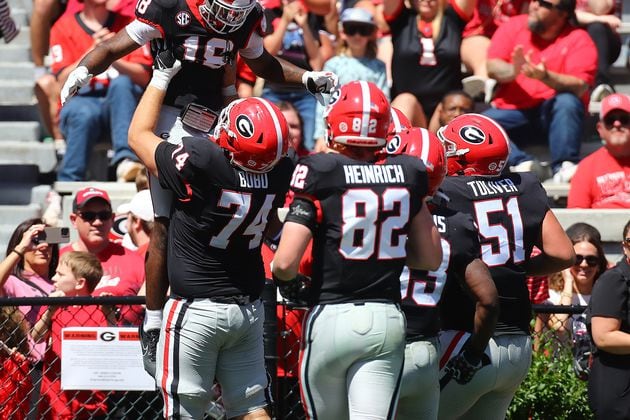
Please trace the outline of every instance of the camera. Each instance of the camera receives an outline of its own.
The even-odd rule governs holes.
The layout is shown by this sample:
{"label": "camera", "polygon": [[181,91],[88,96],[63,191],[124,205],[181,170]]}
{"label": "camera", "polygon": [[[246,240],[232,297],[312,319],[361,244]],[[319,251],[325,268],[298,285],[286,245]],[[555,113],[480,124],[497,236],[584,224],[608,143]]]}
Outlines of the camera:
{"label": "camera", "polygon": [[33,240],[34,244],[38,244],[41,242],[45,242],[49,244],[54,244],[65,243],[70,241],[70,231],[68,227],[45,227],[43,231],[38,234]]}

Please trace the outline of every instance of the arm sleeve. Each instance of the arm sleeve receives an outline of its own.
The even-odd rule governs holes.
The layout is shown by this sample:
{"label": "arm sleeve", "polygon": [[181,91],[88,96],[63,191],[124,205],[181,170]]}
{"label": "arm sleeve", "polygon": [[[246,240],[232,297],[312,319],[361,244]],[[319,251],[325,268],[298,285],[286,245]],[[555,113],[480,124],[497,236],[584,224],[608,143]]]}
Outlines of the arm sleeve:
{"label": "arm sleeve", "polygon": [[162,37],[161,33],[156,27],[152,26],[147,23],[135,19],[135,20],[129,23],[125,28],[130,38],[139,45],[145,45],[153,39]]}

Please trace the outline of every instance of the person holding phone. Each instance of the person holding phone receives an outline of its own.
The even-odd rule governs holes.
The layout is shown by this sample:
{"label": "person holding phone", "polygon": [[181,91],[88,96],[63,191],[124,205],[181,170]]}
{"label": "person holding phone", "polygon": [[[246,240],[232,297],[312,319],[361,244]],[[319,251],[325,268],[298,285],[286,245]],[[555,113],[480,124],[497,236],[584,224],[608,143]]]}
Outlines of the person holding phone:
{"label": "person holding phone", "polygon": [[[15,228],[8,242],[5,259],[0,262],[0,297],[41,297],[48,296],[54,289],[51,279],[56,270],[58,259],[58,245],[42,241],[36,243],[36,239],[44,230],[46,226],[42,220],[38,218],[24,220]],[[30,395],[31,407],[35,407],[40,395],[39,393],[42,371],[42,362],[47,343],[34,344],[29,338],[28,344],[29,350],[27,356],[31,363],[30,379],[33,385],[32,391]],[[23,314],[29,329],[35,324],[41,306],[20,306],[19,309]]]}

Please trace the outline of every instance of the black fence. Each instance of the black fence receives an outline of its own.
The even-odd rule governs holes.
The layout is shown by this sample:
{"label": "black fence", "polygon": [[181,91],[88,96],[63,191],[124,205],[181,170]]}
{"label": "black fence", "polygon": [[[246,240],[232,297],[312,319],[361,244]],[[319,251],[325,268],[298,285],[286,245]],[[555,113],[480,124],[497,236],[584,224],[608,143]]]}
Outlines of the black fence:
{"label": "black fence", "polygon": [[[0,410],[4,414],[0,417],[19,420],[49,418],[60,410],[59,404],[67,404],[77,418],[145,419],[162,418],[162,397],[157,391],[62,391],[51,392],[51,381],[59,380],[59,361],[50,349],[55,347],[54,341],[61,339],[50,333],[45,344],[35,345],[29,336],[30,329],[38,320],[32,316],[53,304],[77,315],[76,323],[71,320],[68,326],[94,326],[89,323],[88,308],[94,309],[96,304],[107,313],[111,311],[113,321],[119,326],[129,325],[126,320],[142,318],[144,297],[79,297],[75,298],[0,298],[0,339],[4,345],[0,344],[0,360],[4,364],[0,376]],[[278,419],[304,419],[298,383],[298,371],[301,325],[306,312],[304,308],[295,308],[276,302],[275,288],[270,287],[265,290],[265,357],[268,370],[272,377],[272,388],[275,402],[274,417]],[[547,328],[539,331],[534,341],[540,346],[541,342],[558,341],[550,347],[558,347],[567,344],[566,331]],[[584,307],[549,306],[535,305],[536,318],[541,317],[547,324],[549,317],[544,314],[562,313],[578,314],[583,311]],[[222,419],[226,417],[221,405],[220,392],[217,388],[216,399],[208,408],[206,419]],[[27,321],[25,315],[31,318],[31,324]],[[75,407],[82,402],[82,408]]]}

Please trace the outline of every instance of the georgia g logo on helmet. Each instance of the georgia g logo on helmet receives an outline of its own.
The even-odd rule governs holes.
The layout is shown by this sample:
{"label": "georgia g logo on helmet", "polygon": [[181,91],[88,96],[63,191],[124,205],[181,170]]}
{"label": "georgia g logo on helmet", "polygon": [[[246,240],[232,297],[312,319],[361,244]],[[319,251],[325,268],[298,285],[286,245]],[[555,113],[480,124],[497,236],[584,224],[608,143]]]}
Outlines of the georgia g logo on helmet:
{"label": "georgia g logo on helmet", "polygon": [[402,139],[399,135],[395,135],[389,139],[385,149],[388,154],[398,154],[400,148],[402,143]]}
{"label": "georgia g logo on helmet", "polygon": [[467,142],[473,144],[481,144],[486,140],[486,136],[484,132],[479,128],[475,126],[470,125],[466,125],[459,129],[459,134],[462,139]]}
{"label": "georgia g logo on helmet", "polygon": [[246,115],[242,114],[237,116],[235,123],[235,127],[240,135],[246,138],[251,138],[254,134],[254,125],[250,118]]}

